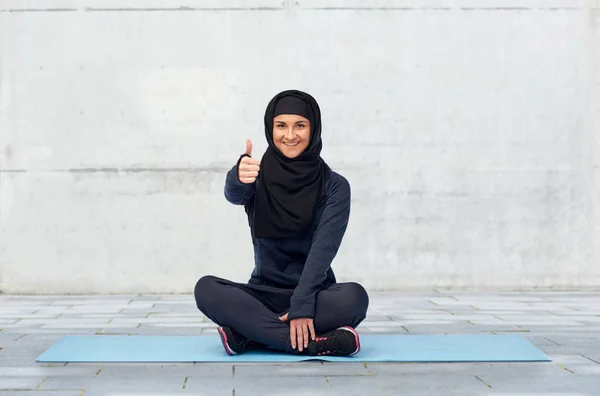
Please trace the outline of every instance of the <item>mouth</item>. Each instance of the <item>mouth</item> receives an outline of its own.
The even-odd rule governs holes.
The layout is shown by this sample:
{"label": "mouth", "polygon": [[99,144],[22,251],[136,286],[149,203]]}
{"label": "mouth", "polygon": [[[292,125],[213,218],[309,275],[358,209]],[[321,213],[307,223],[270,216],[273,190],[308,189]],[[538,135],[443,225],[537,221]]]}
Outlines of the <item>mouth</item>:
{"label": "mouth", "polygon": [[284,145],[288,147],[294,147],[298,145],[300,143],[298,142],[291,143],[285,142],[283,142]]}

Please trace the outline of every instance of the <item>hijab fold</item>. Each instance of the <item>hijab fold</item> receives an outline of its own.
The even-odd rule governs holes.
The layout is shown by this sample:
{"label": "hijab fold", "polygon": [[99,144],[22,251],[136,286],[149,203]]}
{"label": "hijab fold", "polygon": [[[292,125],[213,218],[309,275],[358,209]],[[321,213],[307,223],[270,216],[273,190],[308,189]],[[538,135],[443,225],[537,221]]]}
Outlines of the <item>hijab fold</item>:
{"label": "hijab fold", "polygon": [[[307,232],[313,220],[316,207],[325,190],[325,185],[330,173],[330,169],[320,156],[322,147],[321,134],[321,116],[319,107],[315,99],[307,93],[295,90],[288,90],[277,94],[269,103],[265,112],[264,123],[268,147],[261,161],[259,176],[256,181],[256,186],[253,210],[253,236],[259,238],[284,238],[298,236]],[[297,114],[309,119],[311,126],[310,142],[304,152],[296,158],[288,158],[277,149],[273,140],[273,118],[280,114]]]}

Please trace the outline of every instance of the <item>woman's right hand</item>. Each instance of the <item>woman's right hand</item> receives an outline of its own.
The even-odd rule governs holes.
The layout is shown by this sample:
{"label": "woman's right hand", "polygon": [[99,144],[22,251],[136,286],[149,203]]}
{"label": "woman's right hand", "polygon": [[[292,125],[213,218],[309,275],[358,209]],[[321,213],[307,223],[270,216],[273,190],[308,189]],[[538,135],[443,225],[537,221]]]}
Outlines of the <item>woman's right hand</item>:
{"label": "woman's right hand", "polygon": [[240,181],[245,184],[250,184],[255,182],[259,172],[260,168],[260,163],[258,160],[251,158],[252,148],[252,144],[249,138],[246,142],[246,149],[245,154],[248,156],[244,156],[241,160],[238,167],[238,177]]}

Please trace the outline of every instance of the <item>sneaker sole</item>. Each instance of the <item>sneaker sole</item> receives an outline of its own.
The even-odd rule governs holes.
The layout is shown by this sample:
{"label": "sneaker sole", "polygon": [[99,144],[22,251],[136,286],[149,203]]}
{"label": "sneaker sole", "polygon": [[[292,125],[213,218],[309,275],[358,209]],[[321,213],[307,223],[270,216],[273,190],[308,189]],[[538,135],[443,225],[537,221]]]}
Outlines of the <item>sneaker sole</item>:
{"label": "sneaker sole", "polygon": [[225,350],[228,355],[232,356],[236,354],[234,351],[232,351],[228,345],[228,341],[227,336],[221,327],[218,328],[219,335],[221,339],[223,346]]}
{"label": "sneaker sole", "polygon": [[357,348],[354,352],[348,355],[348,356],[352,356],[357,354],[360,350],[360,345],[359,336],[356,330],[353,328],[349,326],[344,326],[338,329],[343,330],[345,330],[351,332],[355,337]]}

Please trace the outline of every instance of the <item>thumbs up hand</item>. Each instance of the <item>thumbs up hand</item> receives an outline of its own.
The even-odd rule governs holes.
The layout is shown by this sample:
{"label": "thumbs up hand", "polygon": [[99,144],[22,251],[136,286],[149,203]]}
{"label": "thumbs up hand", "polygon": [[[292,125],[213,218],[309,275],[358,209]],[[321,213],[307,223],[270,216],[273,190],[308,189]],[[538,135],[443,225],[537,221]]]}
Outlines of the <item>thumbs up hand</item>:
{"label": "thumbs up hand", "polygon": [[246,142],[246,150],[245,152],[248,156],[243,157],[240,162],[238,168],[238,175],[240,182],[246,184],[250,184],[255,182],[259,172],[260,168],[260,162],[252,157],[251,159],[252,149],[252,144],[249,138]]}

